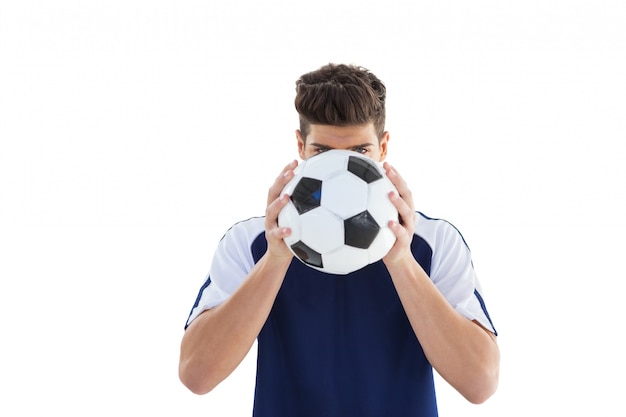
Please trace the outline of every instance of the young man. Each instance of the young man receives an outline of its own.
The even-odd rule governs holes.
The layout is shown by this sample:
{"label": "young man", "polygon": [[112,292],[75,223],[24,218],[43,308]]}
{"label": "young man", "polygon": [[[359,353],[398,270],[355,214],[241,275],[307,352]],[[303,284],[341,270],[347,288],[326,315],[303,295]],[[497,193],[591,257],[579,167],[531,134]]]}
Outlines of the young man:
{"label": "young man", "polygon": [[[193,393],[208,393],[237,367],[257,339],[258,357],[254,412],[256,417],[333,416],[437,416],[432,368],[472,403],[481,403],[493,394],[498,383],[499,355],[495,330],[488,315],[473,268],[469,249],[459,232],[447,222],[427,217],[415,211],[411,192],[400,174],[386,162],[383,167],[398,191],[389,195],[402,220],[389,223],[398,241],[381,261],[342,277],[321,273],[295,260],[282,239],[291,231],[277,225],[278,214],[290,197],[279,193],[293,176],[296,160],[283,169],[269,190],[265,217],[246,220],[233,226],[220,241],[208,277],[197,298],[187,322],[181,346],[180,379]],[[298,79],[295,103],[300,119],[300,129],[296,132],[299,157],[305,159],[330,149],[351,149],[378,161],[385,160],[390,136],[384,129],[386,88],[376,76],[361,67],[329,64]]]}

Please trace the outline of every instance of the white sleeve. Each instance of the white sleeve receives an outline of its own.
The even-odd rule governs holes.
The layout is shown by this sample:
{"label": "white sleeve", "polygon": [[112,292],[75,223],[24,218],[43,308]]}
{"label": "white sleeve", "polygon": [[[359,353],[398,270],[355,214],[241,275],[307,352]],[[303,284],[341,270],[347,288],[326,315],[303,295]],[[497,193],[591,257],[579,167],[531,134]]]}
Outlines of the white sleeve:
{"label": "white sleeve", "polygon": [[244,222],[238,223],[228,230],[219,243],[214,254],[209,274],[197,297],[186,324],[187,326],[199,315],[204,311],[212,308],[224,302],[242,283],[254,266],[255,262],[252,255],[251,246],[253,242],[264,231],[263,218],[254,218]]}
{"label": "white sleeve", "polygon": [[473,267],[470,250],[459,231],[451,224],[442,220],[429,220],[429,228],[432,241],[430,243],[433,252],[430,275],[432,281],[456,311],[470,320],[476,320],[484,327],[492,332],[497,334],[489,316],[483,299],[481,287]]}

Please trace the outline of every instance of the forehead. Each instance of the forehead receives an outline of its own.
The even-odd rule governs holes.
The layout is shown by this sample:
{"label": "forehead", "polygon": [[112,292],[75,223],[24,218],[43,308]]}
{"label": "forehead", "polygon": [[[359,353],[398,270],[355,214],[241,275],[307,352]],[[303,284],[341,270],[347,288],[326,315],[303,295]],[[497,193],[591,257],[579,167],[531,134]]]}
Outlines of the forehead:
{"label": "forehead", "polygon": [[358,145],[369,144],[374,145],[378,143],[378,139],[376,133],[373,123],[369,123],[364,125],[344,126],[316,125],[311,125],[306,140],[306,144],[312,144],[323,145],[333,147],[344,147],[352,145]]}

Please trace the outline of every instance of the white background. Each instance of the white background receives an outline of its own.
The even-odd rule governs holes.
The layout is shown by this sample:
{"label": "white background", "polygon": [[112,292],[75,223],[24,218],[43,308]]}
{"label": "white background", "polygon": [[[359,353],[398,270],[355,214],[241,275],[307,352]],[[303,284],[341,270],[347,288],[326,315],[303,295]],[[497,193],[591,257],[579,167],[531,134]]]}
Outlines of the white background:
{"label": "white background", "polygon": [[409,2],[315,1],[25,1],[0,2],[0,348],[1,416],[165,415],[250,416],[253,392],[254,351],[220,387],[201,398],[188,392],[177,379],[178,350],[186,317],[210,265],[213,249],[225,230],[236,221],[264,213],[266,191],[284,165],[296,157],[294,83],[298,76],[329,62],[357,63],[375,72],[388,86],[389,161],[409,180],[419,211],[451,221],[462,231],[471,248],[502,350],[501,381],[498,392],[482,406],[471,405],[437,379],[441,416],[624,415],[622,378],[625,373],[623,327],[626,151],[626,7],[622,1],[415,1]]}

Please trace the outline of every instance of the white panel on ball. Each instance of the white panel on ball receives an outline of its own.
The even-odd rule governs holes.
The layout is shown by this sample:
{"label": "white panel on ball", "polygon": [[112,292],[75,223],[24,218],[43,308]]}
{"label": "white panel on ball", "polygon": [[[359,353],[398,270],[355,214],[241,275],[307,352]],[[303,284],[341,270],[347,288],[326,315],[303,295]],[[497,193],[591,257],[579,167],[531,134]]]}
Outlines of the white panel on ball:
{"label": "white panel on ball", "polygon": [[362,268],[370,263],[369,258],[368,250],[356,248],[348,246],[342,246],[341,248],[333,252],[324,255],[325,269],[331,273],[344,275]]}
{"label": "white panel on ball", "polygon": [[347,159],[345,155],[334,151],[328,151],[310,158],[305,161],[306,167],[306,176],[323,180],[345,171],[347,164]]}
{"label": "white panel on ball", "polygon": [[301,234],[300,239],[313,249],[322,254],[332,251],[342,246],[344,241],[343,221],[335,215],[322,207],[318,207],[301,215],[300,218]]}
{"label": "white panel on ball", "polygon": [[345,171],[338,175],[324,181],[322,191],[322,205],[328,209],[334,212],[343,219],[348,218],[366,210],[368,197],[368,184],[358,178],[349,172]]}
{"label": "white panel on ball", "polygon": [[369,185],[368,199],[367,204],[367,209],[380,225],[387,227],[389,220],[398,220],[397,211],[389,199],[388,195],[391,191],[395,191],[395,188],[391,182],[386,176],[384,178]]}

